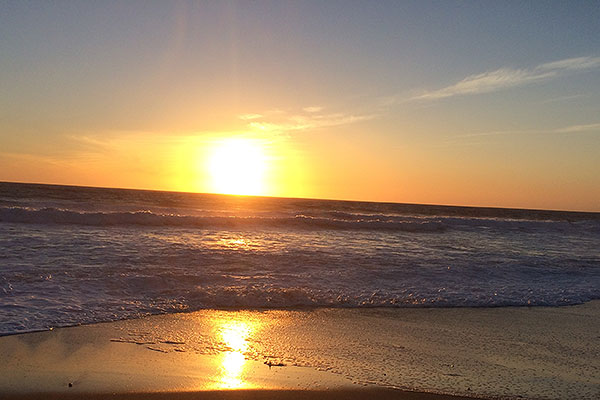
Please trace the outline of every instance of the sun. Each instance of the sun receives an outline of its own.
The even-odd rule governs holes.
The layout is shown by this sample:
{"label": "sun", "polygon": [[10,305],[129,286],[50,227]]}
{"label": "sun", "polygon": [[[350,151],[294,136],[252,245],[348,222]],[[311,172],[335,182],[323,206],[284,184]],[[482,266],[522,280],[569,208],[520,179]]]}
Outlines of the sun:
{"label": "sun", "polygon": [[265,190],[265,173],[267,169],[267,158],[265,155],[264,146],[260,141],[246,138],[229,138],[217,142],[208,161],[208,165],[209,173],[212,179],[212,189],[214,193],[245,195],[263,195]]}

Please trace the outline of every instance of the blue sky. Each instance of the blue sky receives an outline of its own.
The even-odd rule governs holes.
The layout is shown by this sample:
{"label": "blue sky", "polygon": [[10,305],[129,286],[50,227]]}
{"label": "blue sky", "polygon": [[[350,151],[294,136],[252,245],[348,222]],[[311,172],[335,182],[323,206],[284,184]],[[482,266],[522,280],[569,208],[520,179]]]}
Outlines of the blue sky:
{"label": "blue sky", "polygon": [[256,137],[278,151],[278,169],[295,173],[274,179],[271,190],[263,194],[409,202],[600,210],[600,39],[600,3],[587,1],[483,2],[418,1],[368,2],[15,2],[0,4],[0,179],[5,180],[210,191],[201,172],[188,174],[182,158],[195,157],[177,148],[197,146],[200,158],[207,143],[217,137],[242,135]]}

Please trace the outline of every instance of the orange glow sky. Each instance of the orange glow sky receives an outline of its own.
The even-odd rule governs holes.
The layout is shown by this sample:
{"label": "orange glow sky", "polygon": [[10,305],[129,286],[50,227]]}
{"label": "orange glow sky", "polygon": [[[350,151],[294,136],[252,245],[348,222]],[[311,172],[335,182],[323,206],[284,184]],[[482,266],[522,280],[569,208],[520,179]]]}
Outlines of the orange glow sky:
{"label": "orange glow sky", "polygon": [[[600,211],[600,56],[596,34],[600,31],[600,10],[593,3],[506,4],[403,2],[378,2],[370,6],[349,2],[134,2],[101,4],[8,2],[0,6],[0,180],[202,192],[239,192],[259,195],[488,206]],[[243,182],[219,185],[216,179],[232,179],[214,173],[214,165],[228,165],[221,146],[230,140],[251,143],[254,150],[242,151],[234,158],[245,162],[244,173],[263,176],[256,183],[247,175]],[[241,155],[254,152],[261,160],[258,166]]]}

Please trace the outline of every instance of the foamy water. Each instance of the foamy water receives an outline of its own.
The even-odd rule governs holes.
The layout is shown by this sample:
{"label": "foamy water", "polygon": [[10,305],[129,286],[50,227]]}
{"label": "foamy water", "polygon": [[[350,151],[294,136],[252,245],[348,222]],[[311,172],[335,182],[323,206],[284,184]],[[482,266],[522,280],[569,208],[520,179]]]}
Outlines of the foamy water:
{"label": "foamy water", "polygon": [[377,307],[431,307],[559,305],[577,304],[600,297],[600,214],[329,201],[241,197],[0,183],[0,334],[6,334],[62,326],[205,308]]}

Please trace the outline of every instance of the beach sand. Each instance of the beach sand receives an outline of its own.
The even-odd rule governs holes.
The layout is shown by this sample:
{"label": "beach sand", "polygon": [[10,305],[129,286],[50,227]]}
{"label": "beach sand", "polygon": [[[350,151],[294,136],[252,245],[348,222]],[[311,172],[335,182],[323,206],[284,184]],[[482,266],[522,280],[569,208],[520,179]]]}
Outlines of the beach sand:
{"label": "beach sand", "polygon": [[359,398],[448,399],[455,395],[473,398],[600,399],[600,301],[570,307],[413,309],[343,309],[244,311],[203,310],[197,312],[165,315],[0,337],[0,397],[8,399],[54,398],[185,399],[205,398],[242,399],[301,398]]}

